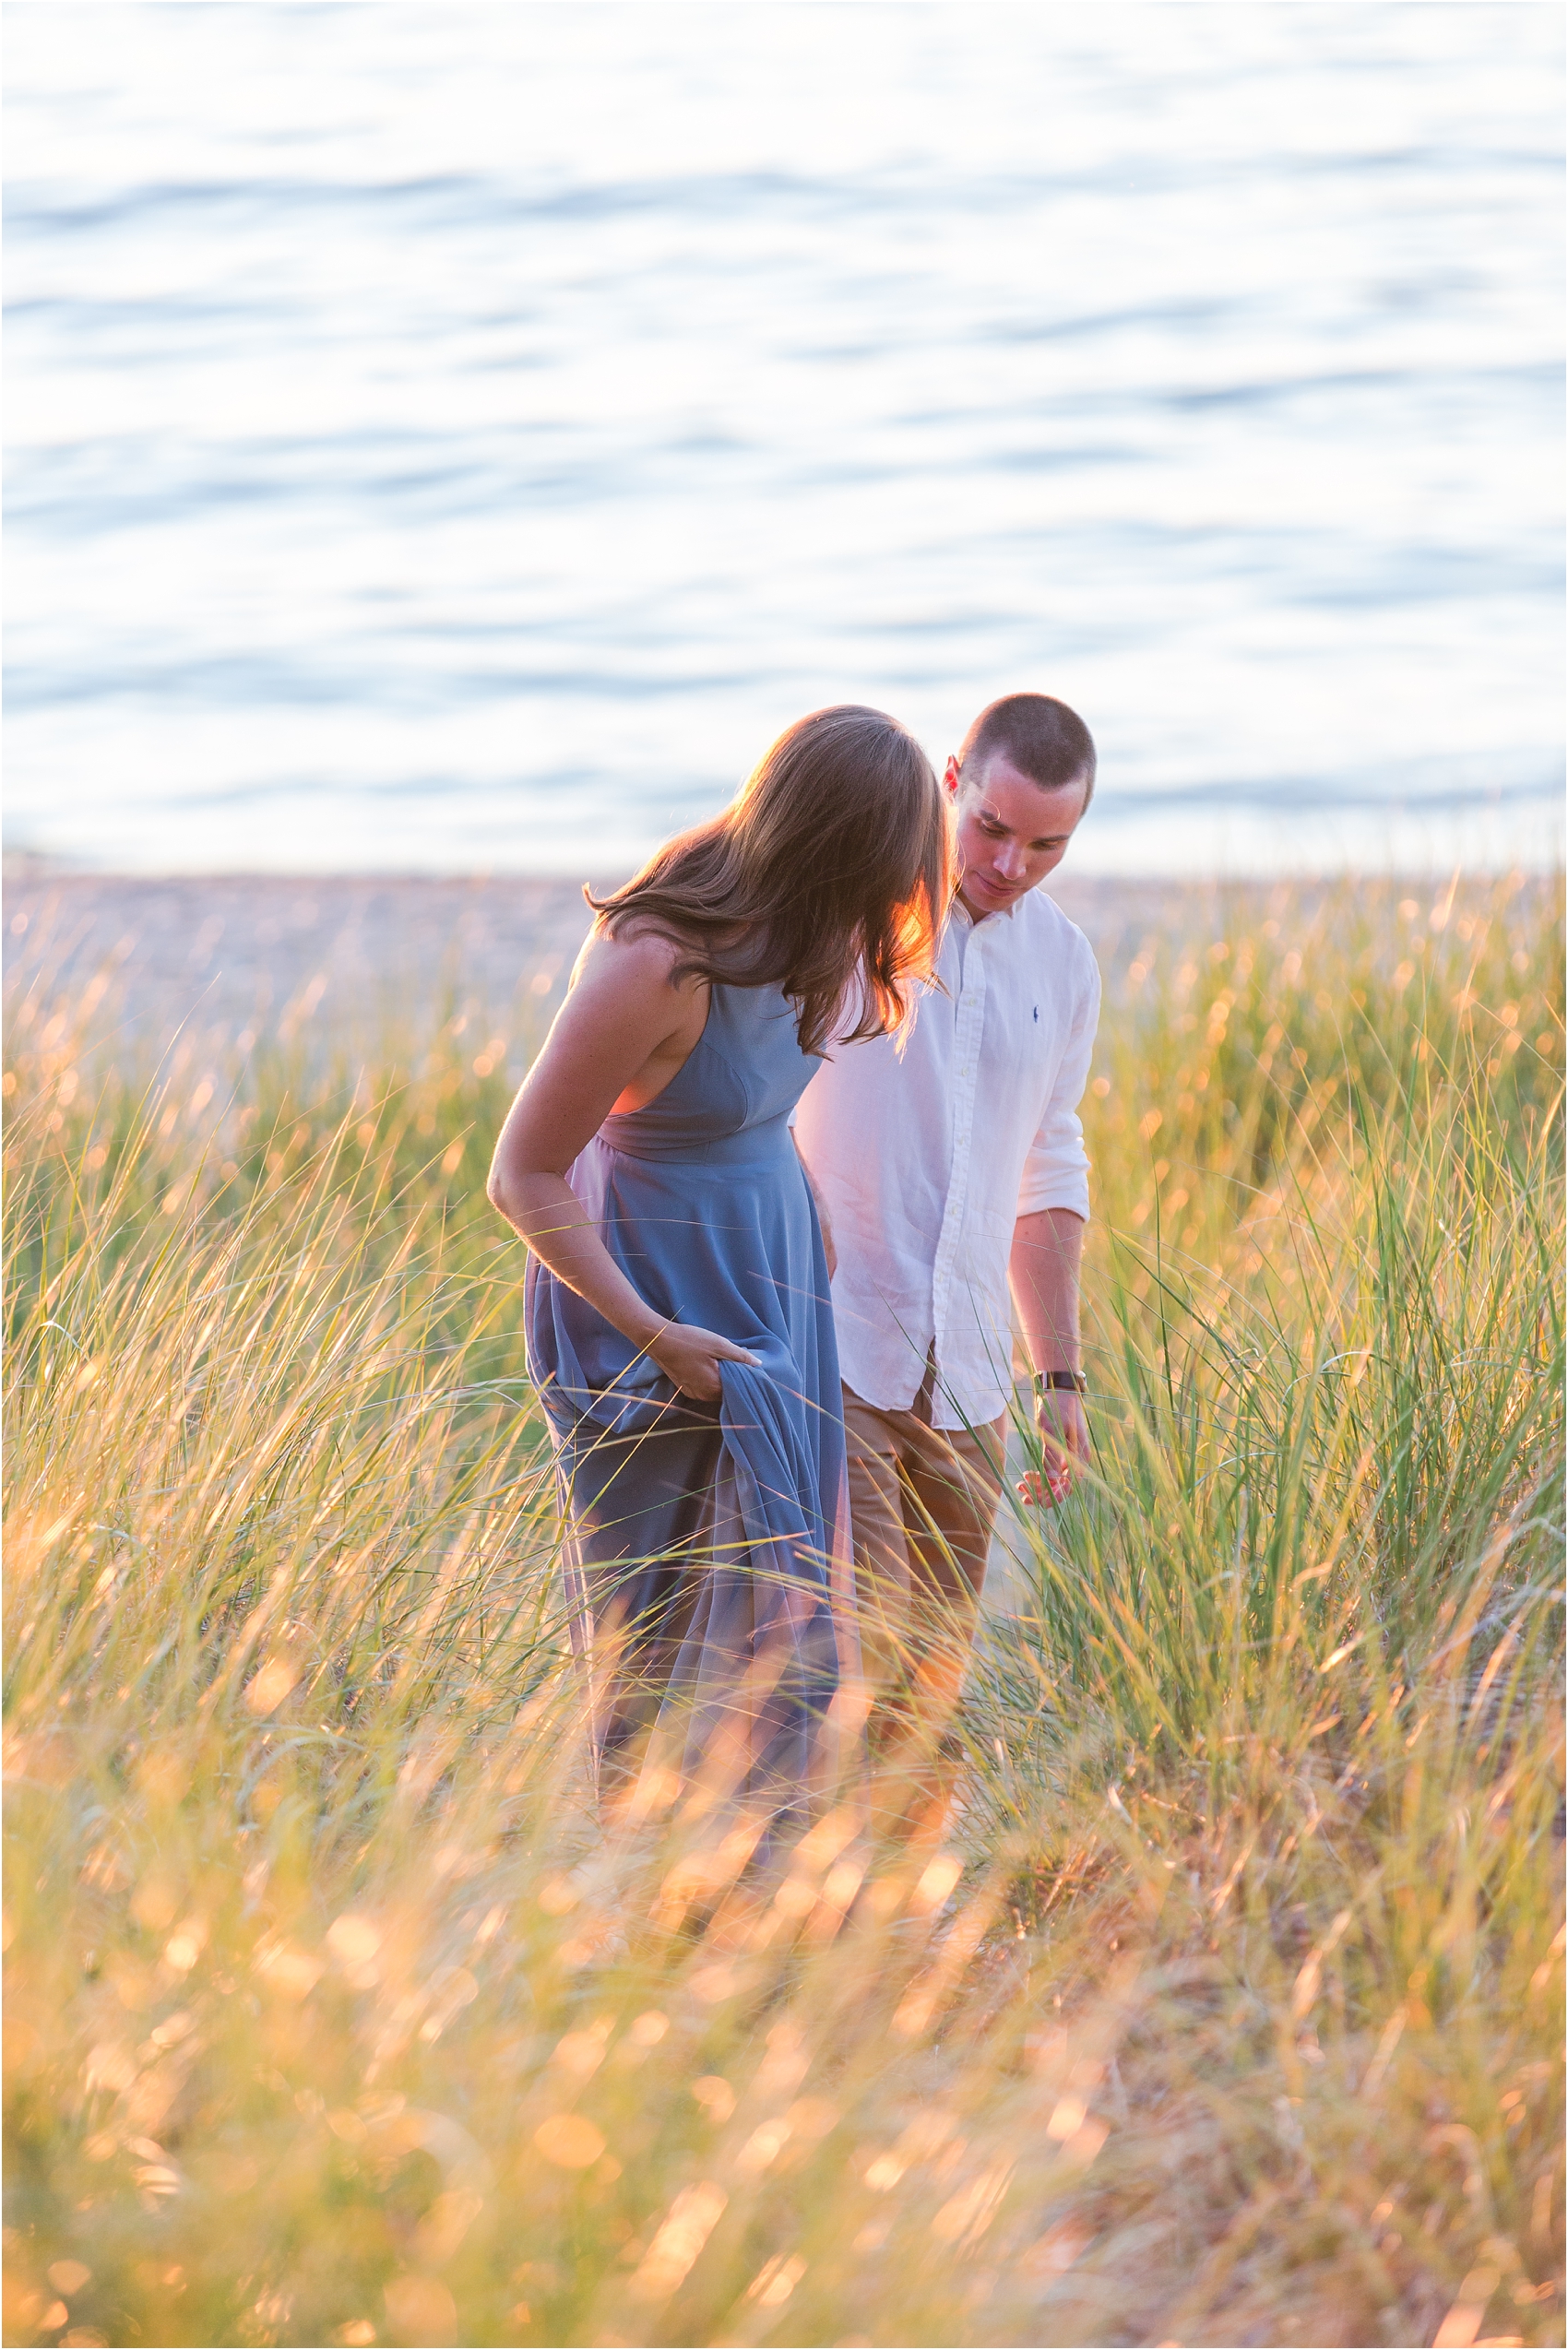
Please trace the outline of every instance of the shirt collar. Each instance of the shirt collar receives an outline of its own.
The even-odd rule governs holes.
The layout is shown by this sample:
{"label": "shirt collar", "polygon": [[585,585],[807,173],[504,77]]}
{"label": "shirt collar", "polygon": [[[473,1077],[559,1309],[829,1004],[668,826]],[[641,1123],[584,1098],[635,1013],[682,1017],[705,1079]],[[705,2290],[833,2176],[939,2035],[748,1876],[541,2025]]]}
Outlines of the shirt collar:
{"label": "shirt collar", "polygon": [[1012,920],[1022,899],[1017,899],[996,914],[975,918],[956,889],[951,902],[950,918],[960,920],[970,931],[979,932],[985,921],[993,921],[999,919]]}

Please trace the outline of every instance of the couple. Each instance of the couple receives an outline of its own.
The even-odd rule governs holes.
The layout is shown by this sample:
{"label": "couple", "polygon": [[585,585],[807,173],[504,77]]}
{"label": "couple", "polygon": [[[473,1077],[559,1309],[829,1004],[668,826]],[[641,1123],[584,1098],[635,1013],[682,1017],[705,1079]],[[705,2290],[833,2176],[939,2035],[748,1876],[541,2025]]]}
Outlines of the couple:
{"label": "couple", "polygon": [[602,1794],[633,1798],[643,1772],[674,1773],[719,1802],[802,1820],[867,1712],[874,1823],[900,1834],[941,1824],[941,1739],[958,1695],[1002,1485],[1006,1407],[1013,1391],[1009,1286],[1033,1360],[1051,1498],[1086,1451],[1077,1324],[1078,1251],[1089,1201],[1077,1107],[1097,1024],[1099,981],[1087,941],[1035,885],[1058,864],[1094,788],[1095,747],[1081,719],[1051,697],[1021,693],[983,711],[940,783],[918,743],[890,718],[856,706],[814,712],[779,738],[723,815],[667,845],[632,883],[600,902],[566,1001],[504,1125],[489,1195],[529,1244],[528,1346],[564,1478],[575,1635],[589,1662]]}

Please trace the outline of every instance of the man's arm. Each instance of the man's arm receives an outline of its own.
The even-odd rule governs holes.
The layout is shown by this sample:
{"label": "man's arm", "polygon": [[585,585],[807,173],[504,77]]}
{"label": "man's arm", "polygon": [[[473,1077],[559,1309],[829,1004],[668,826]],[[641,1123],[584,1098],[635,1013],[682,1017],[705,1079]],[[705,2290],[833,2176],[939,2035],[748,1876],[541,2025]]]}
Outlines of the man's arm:
{"label": "man's arm", "polygon": [[[1076,933],[1072,987],[1074,1006],[1068,1038],[1038,1133],[1026,1162],[1010,1257],[1010,1281],[1030,1356],[1037,1371],[1080,1370],[1079,1273],[1084,1228],[1088,1210],[1088,1165],[1076,1108],[1087,1079],[1101,996],[1099,972],[1086,939]],[[1074,1463],[1089,1458],[1087,1430],[1080,1397],[1071,1389],[1047,1391],[1038,1398],[1037,1418],[1045,1450],[1045,1476],[1030,1475],[1019,1487],[1026,1499],[1060,1501],[1068,1490]]]}
{"label": "man's arm", "polygon": [[[1016,1221],[1009,1264],[1011,1286],[1030,1358],[1036,1371],[1081,1371],[1079,1287],[1084,1219],[1073,1209],[1057,1207],[1025,1213]],[[1046,1390],[1037,1397],[1037,1420],[1045,1448],[1047,1468],[1043,1481],[1034,1471],[1019,1486],[1026,1500],[1063,1499],[1068,1488],[1073,1460],[1088,1461],[1087,1429],[1081,1398],[1073,1389]]]}
{"label": "man's arm", "polygon": [[823,1239],[826,1269],[831,1279],[837,1269],[837,1252],[829,1210],[826,1198],[800,1148],[798,1133],[791,1119],[790,1133],[804,1176],[815,1205]]}

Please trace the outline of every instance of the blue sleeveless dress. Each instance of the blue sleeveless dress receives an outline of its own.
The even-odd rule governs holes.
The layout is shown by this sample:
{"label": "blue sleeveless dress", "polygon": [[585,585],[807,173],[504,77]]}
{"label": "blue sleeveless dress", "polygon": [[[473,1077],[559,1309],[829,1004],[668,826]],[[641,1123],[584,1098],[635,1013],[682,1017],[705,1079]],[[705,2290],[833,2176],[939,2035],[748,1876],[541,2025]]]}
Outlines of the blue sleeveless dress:
{"label": "blue sleeveless dress", "polygon": [[601,1782],[656,1764],[708,1786],[714,1799],[758,1803],[774,1817],[805,1807],[825,1766],[822,1730],[851,1628],[852,1589],[839,1373],[821,1228],[786,1120],[819,1062],[799,1047],[795,1011],[777,987],[712,986],[703,1037],[670,1084],[642,1110],[609,1117],[566,1176],[612,1257],[654,1311],[728,1337],[757,1357],[756,1366],[723,1362],[719,1402],[691,1402],[592,1307],[530,1256],[526,1301],[529,1368],[556,1444],[569,1525],[567,1565],[575,1638],[589,1658]]}

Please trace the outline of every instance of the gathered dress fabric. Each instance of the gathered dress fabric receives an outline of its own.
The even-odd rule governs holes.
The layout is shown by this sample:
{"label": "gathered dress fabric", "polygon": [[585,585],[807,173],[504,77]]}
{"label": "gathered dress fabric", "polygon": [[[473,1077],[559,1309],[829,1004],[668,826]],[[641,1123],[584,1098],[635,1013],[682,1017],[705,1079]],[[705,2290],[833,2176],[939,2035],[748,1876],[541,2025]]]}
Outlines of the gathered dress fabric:
{"label": "gathered dress fabric", "polygon": [[555,1442],[568,1527],[564,1557],[574,1643],[588,1663],[601,1791],[628,1792],[650,1766],[782,1823],[805,1817],[841,1758],[826,1730],[836,1689],[857,1672],[841,1388],[826,1265],[816,1209],[786,1122],[819,1062],[800,1048],[794,1009],[777,987],[712,986],[703,1037],[670,1084],[644,1110],[609,1117],[566,1176],[612,1259],[657,1314],[711,1330],[750,1351],[756,1364],[721,1363],[722,1396],[709,1405],[684,1398],[652,1361],[536,1258],[530,1258],[526,1302],[529,1366]]}

